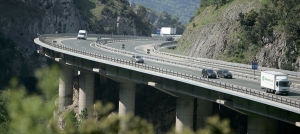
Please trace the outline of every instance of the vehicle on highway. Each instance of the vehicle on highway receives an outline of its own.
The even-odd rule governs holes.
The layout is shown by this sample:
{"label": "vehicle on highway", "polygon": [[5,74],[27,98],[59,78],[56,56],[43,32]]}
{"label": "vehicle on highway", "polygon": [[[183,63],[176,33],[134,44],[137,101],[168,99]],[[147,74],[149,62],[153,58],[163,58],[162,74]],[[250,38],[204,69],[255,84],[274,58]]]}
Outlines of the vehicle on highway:
{"label": "vehicle on highway", "polygon": [[289,82],[287,74],[281,73],[282,72],[270,71],[261,71],[261,85],[262,89],[264,89],[266,93],[270,93],[269,92],[273,93],[277,95],[278,94],[284,94],[288,95],[290,90],[290,82]]}
{"label": "vehicle on highway", "polygon": [[216,73],[211,69],[203,69],[202,72],[202,77],[211,78],[216,78]]}
{"label": "vehicle on highway", "polygon": [[82,39],[86,40],[87,38],[87,31],[85,30],[79,30],[78,34],[77,39]]}
{"label": "vehicle on highway", "polygon": [[217,71],[217,77],[226,78],[232,78],[232,74],[226,69],[220,69],[218,70]]}
{"label": "vehicle on highway", "polygon": [[138,55],[133,55],[131,59],[132,62],[140,63],[144,63],[144,58],[143,60],[142,56]]}
{"label": "vehicle on highway", "polygon": [[161,27],[160,32],[161,35],[175,35],[176,33],[176,28],[168,27]]}
{"label": "vehicle on highway", "polygon": [[172,37],[166,37],[166,41],[174,41],[174,38]]}

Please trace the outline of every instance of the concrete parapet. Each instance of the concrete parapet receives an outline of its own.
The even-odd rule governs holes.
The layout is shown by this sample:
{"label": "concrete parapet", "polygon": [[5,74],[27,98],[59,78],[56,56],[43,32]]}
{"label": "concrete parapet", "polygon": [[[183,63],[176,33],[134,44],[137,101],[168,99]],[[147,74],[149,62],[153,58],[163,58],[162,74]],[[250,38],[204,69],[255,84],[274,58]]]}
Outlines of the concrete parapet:
{"label": "concrete parapet", "polygon": [[65,65],[61,65],[60,71],[59,84],[59,109],[63,109],[64,107],[69,105],[72,104],[72,97],[73,91],[72,86],[73,72],[72,68],[69,67]]}
{"label": "concrete parapet", "polygon": [[83,109],[87,108],[88,116],[90,119],[93,115],[93,111],[94,97],[94,80],[95,78],[94,73],[82,72],[80,72],[79,85],[79,112],[80,114]]}
{"label": "concrete parapet", "polygon": [[183,127],[188,127],[192,128],[193,124],[193,115],[194,99],[192,98],[177,98],[176,105],[176,120],[175,131],[179,133],[181,133],[183,129]]}

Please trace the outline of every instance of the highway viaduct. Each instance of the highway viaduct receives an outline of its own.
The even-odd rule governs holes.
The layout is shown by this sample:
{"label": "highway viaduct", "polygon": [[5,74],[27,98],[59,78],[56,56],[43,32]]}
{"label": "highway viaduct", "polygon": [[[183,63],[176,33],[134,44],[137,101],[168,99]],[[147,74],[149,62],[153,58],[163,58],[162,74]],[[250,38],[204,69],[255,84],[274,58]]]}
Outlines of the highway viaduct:
{"label": "highway viaduct", "polygon": [[[171,95],[177,97],[176,104],[176,131],[180,132],[184,126],[192,127],[194,98],[197,98],[198,107],[197,108],[197,128],[203,127],[204,123],[204,119],[212,114],[212,107],[213,103],[218,103],[239,112],[248,115],[248,134],[255,133],[255,134],[268,133],[276,133],[276,120],[284,121],[291,124],[298,125],[297,123],[300,119],[300,101],[296,98],[269,94],[253,89],[253,86],[244,86],[233,84],[227,81],[209,80],[197,75],[188,74],[181,71],[184,67],[162,62],[156,61],[154,56],[145,56],[147,64],[138,64],[134,63],[129,60],[130,56],[123,56],[135,53],[122,50],[108,48],[104,44],[109,43],[126,42],[136,42],[141,41],[147,43],[152,41],[156,43],[165,42],[158,38],[140,37],[118,37],[108,39],[101,43],[96,43],[96,38],[85,41],[79,41],[74,38],[70,38],[70,35],[42,35],[34,40],[40,47],[38,53],[61,63],[61,75],[59,79],[59,107],[62,108],[72,103],[72,73],[74,69],[80,71],[79,107],[79,111],[87,108],[89,115],[92,115],[92,106],[94,102],[93,96],[94,92],[93,86],[95,73],[100,75],[100,81],[105,83],[107,78],[114,80],[120,83],[119,100],[119,115],[123,115],[127,113],[134,113],[135,109],[135,92],[137,83],[146,84]],[[241,80],[235,79],[236,83],[252,83],[246,80]],[[100,35],[94,35],[95,38]],[[192,73],[195,70],[190,69]]]}

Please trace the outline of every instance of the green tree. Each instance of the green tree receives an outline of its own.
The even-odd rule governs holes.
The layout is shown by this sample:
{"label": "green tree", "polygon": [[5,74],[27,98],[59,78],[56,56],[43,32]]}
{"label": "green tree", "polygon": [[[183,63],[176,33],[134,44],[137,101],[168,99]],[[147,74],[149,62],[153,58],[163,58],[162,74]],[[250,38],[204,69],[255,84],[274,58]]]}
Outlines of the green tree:
{"label": "green tree", "polygon": [[[93,118],[87,118],[87,114],[86,109],[82,111],[82,115],[79,115],[79,119],[77,119],[73,110],[61,111],[58,110],[55,104],[57,97],[57,93],[59,72],[57,66],[50,67],[45,67],[37,71],[35,75],[39,81],[37,86],[40,92],[36,94],[28,94],[24,86],[20,85],[16,79],[11,80],[8,87],[1,93],[0,100],[0,108],[1,106],[0,115],[0,127],[1,133],[23,133],[38,134],[45,133],[68,134],[88,133],[107,134],[114,134],[120,131],[125,134],[140,134],[141,132],[147,134],[153,134],[154,132],[153,126],[145,120],[139,117],[136,117],[131,114],[123,116],[118,116],[112,112],[113,106],[112,104],[108,104],[104,105],[100,102],[96,102],[94,105],[94,111]],[[204,128],[203,132],[209,131],[214,132],[218,132],[221,134],[227,134],[230,132],[228,120],[220,121],[218,117],[213,117],[208,119],[208,126]],[[182,133],[190,134],[195,133],[190,129],[185,127]],[[58,124],[58,117],[63,118],[62,124]],[[174,130],[168,133],[174,133]],[[198,132],[202,134],[202,130]],[[62,130],[58,126],[60,125]]]}
{"label": "green tree", "polygon": [[[113,108],[112,104],[104,105],[100,102],[96,102],[94,110],[95,114],[93,119],[87,119],[87,114],[84,109],[82,113],[79,117],[80,123],[75,117],[74,111],[58,111],[54,101],[58,98],[57,93],[59,72],[57,66],[56,66],[42,68],[35,73],[38,80],[38,88],[41,93],[35,94],[28,94],[24,86],[20,85],[16,79],[11,80],[8,87],[1,93],[0,104],[1,109],[0,112],[0,127],[1,133],[28,133],[32,134],[49,133],[75,134],[76,133],[100,133],[98,134],[117,133],[120,129],[120,121],[123,121],[127,125],[124,133],[136,134],[143,132],[151,134],[154,133],[152,125],[145,120],[131,115],[121,116],[115,115],[109,116]],[[59,130],[57,122],[60,115],[64,118],[65,123],[61,124],[64,130]]]}

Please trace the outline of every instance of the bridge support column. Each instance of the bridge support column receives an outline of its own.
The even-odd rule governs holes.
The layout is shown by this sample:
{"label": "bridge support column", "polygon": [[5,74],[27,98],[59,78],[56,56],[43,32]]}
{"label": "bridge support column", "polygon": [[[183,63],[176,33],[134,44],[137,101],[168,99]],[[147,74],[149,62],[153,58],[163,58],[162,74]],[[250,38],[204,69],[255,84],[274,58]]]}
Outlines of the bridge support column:
{"label": "bridge support column", "polygon": [[248,134],[277,134],[278,126],[278,121],[275,120],[267,117],[255,114],[250,114],[252,115],[248,115],[248,126],[247,128]]}
{"label": "bridge support column", "polygon": [[72,68],[69,67],[65,65],[61,65],[59,81],[59,109],[62,109],[66,106],[72,104],[73,89],[72,88],[73,71]]}
{"label": "bridge support column", "polygon": [[192,128],[193,124],[193,115],[194,99],[192,98],[177,98],[176,105],[176,114],[175,131],[179,133],[182,132],[183,127],[188,127]]}
{"label": "bridge support column", "polygon": [[125,83],[120,83],[119,96],[119,114],[120,116],[124,115],[128,113],[130,113],[134,114],[135,112],[135,98],[136,84],[134,83],[127,83],[123,82]]}
{"label": "bridge support column", "polygon": [[107,83],[107,78],[102,75],[100,75],[100,85],[103,85]]}
{"label": "bridge support column", "polygon": [[203,99],[197,99],[197,115],[196,128],[199,129],[204,127],[205,125],[206,118],[212,115],[213,113],[213,102],[208,101]]}
{"label": "bridge support column", "polygon": [[94,96],[94,80],[95,78],[94,73],[89,73],[80,71],[79,86],[79,111],[80,115],[83,109],[87,108],[88,118],[91,118],[93,116],[93,112]]}

